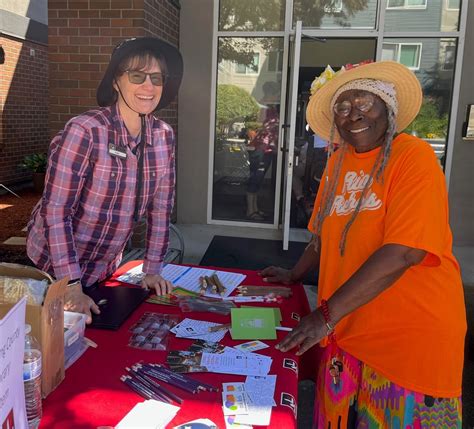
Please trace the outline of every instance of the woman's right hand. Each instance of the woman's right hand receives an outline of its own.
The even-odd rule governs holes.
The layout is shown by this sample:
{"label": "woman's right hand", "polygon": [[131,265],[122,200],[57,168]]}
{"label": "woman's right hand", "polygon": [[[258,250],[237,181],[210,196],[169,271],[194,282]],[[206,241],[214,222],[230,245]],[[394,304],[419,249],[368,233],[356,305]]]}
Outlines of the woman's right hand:
{"label": "woman's right hand", "polygon": [[80,282],[73,285],[67,286],[65,297],[64,306],[64,310],[67,311],[82,313],[86,315],[86,324],[90,324],[92,321],[92,316],[91,312],[97,314],[101,314],[98,306],[93,299],[86,295],[82,290]]}
{"label": "woman's right hand", "polygon": [[272,283],[276,283],[291,284],[296,282],[297,280],[292,277],[292,271],[280,267],[270,266],[261,271],[260,274],[263,279],[263,281]]}

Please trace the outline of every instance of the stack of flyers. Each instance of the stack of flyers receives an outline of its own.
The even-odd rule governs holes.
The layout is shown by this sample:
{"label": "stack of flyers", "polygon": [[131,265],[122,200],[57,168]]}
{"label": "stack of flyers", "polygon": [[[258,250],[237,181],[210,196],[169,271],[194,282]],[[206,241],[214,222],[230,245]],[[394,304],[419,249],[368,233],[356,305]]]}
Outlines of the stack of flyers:
{"label": "stack of flyers", "polygon": [[186,318],[170,330],[179,338],[199,339],[210,342],[219,342],[225,335],[228,329],[223,329],[212,332],[210,332],[209,328],[219,326],[222,324],[212,322],[197,320]]}
{"label": "stack of flyers", "polygon": [[268,426],[270,423],[272,407],[276,405],[274,400],[274,396],[276,381],[276,375],[269,375],[261,377],[247,377],[245,383],[223,383],[223,389],[222,393],[223,399],[223,412],[226,423],[226,427],[240,427],[236,425],[247,425]]}
{"label": "stack of flyers", "polygon": [[170,329],[178,323],[179,316],[166,314],[153,313],[147,312],[130,329],[131,335],[128,346],[140,349],[149,350],[157,350],[162,351],[167,349],[167,339]]}
{"label": "stack of flyers", "polygon": [[267,375],[270,369],[272,361],[270,357],[261,355],[254,353],[242,353],[230,347],[225,347],[224,350],[217,353],[185,351],[169,351],[167,358],[167,363],[172,371],[181,373],[194,372],[210,372],[240,375],[258,375],[260,376]]}

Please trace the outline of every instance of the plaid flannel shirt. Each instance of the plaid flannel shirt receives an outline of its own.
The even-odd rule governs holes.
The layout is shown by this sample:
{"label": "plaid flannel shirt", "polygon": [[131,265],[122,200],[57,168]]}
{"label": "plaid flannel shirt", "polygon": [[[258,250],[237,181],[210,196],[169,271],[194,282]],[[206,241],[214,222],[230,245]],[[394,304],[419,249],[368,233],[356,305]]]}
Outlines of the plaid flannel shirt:
{"label": "plaid flannel shirt", "polygon": [[[135,205],[138,158],[131,152],[139,142],[130,136],[118,112],[117,105],[90,111],[70,120],[62,131],[52,141],[50,146],[45,189],[42,198],[34,209],[28,227],[27,254],[37,266],[58,278],[81,279],[83,286],[88,286],[107,277],[115,271],[121,260],[123,250],[133,231],[133,217]],[[169,242],[169,220],[174,201],[175,177],[175,142],[173,130],[168,124],[150,115],[146,119],[146,141],[142,187],[139,211],[140,217],[146,213],[148,222],[144,273],[159,275]],[[126,158],[110,155],[109,148],[111,143],[127,154]]]}

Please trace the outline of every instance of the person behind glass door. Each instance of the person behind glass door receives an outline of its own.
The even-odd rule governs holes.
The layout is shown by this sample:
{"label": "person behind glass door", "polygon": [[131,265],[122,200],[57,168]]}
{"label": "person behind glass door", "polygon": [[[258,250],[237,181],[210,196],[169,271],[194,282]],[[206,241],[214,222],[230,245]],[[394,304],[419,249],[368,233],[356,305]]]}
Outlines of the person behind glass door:
{"label": "person behind glass door", "polygon": [[181,54],[175,47],[157,38],[144,37],[125,40],[115,47],[106,71],[97,91],[97,101],[101,108],[92,110],[71,119],[52,141],[50,146],[45,188],[42,198],[34,209],[28,226],[27,253],[36,266],[58,278],[68,277],[73,285],[67,289],[65,309],[85,313],[91,322],[91,311],[99,313],[98,306],[82,291],[109,277],[119,265],[124,248],[131,236],[135,224],[143,215],[147,215],[147,240],[143,269],[145,276],[141,286],[155,290],[157,294],[166,294],[173,286],[160,275],[169,241],[169,222],[174,199],[175,175],[175,139],[173,129],[155,116],[154,112],[165,107],[175,98],[180,85],[183,69]]}
{"label": "person behind glass door", "polygon": [[249,178],[247,184],[247,189],[246,198],[247,202],[246,215],[247,219],[258,222],[265,220],[266,214],[258,207],[258,195],[266,174],[272,164],[276,154],[276,149],[278,142],[279,120],[279,84],[276,82],[264,82],[263,89],[264,94],[261,101],[264,105],[259,118],[263,125],[253,132],[248,130],[249,143],[248,147],[249,161]]}
{"label": "person behind glass door", "polygon": [[300,280],[311,269],[319,266],[318,308],[304,319],[276,348],[284,352],[298,346],[298,356],[319,343],[323,346],[321,365],[315,370],[317,376],[314,426],[318,428],[417,427],[462,427],[461,388],[466,317],[460,268],[452,252],[452,237],[448,220],[448,202],[445,178],[431,146],[425,141],[402,132],[418,114],[422,100],[422,90],[414,73],[399,63],[386,61],[348,67],[321,86],[310,99],[306,112],[308,122],[315,133],[330,141],[330,155],[335,141],[340,144],[338,150],[330,158],[320,186],[309,225],[313,238],[293,270],[270,267],[261,272],[268,282],[293,283]]}

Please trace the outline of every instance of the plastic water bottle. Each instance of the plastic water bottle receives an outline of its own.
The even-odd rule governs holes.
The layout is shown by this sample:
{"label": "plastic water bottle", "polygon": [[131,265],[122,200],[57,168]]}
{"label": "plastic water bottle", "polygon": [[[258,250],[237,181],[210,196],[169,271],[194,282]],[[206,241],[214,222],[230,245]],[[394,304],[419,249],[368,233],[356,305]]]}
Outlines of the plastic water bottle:
{"label": "plastic water bottle", "polygon": [[42,359],[41,350],[38,342],[31,334],[31,326],[27,324],[25,327],[25,346],[23,366],[23,375],[25,395],[25,400],[28,425],[30,429],[34,429],[38,428],[42,415],[41,377],[42,367]]}

